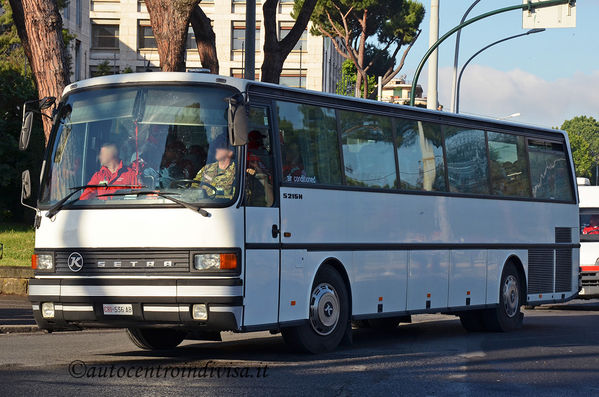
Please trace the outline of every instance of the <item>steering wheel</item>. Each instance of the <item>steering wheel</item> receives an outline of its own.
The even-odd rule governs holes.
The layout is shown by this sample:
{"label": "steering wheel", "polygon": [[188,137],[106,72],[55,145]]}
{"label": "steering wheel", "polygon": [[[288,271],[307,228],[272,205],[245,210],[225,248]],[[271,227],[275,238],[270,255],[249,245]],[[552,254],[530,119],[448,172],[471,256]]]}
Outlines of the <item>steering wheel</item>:
{"label": "steering wheel", "polygon": [[218,189],[212,185],[206,182],[192,179],[178,179],[171,181],[171,182],[169,187],[173,187],[173,183],[174,184],[178,184],[178,186],[174,186],[175,187],[181,187],[181,185],[185,185],[183,187],[190,186],[193,184],[198,184],[201,186],[205,186],[209,188],[209,189],[213,191],[213,194],[208,194],[208,197],[212,199],[216,196]]}

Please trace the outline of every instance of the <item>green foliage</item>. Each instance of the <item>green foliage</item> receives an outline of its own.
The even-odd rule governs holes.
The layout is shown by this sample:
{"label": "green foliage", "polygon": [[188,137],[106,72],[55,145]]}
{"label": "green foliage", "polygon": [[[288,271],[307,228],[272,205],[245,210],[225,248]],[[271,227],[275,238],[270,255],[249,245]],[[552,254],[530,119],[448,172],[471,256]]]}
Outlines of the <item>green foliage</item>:
{"label": "green foliage", "polygon": [[565,120],[560,129],[567,131],[572,151],[573,160],[575,164],[577,176],[591,178],[597,164],[599,164],[599,122],[592,117],[584,116],[577,116],[570,120]]}
{"label": "green foliage", "polygon": [[20,133],[23,103],[27,100],[37,98],[37,93],[32,80],[28,75],[23,75],[20,70],[9,68],[0,68],[0,129],[3,139],[0,140],[0,187],[3,192],[0,196],[0,221],[17,221],[32,220],[33,212],[22,207],[20,203],[21,172],[28,168],[32,173],[32,180],[34,187],[34,198],[37,193],[37,183],[41,164],[44,145],[44,138],[41,125],[41,120],[37,116],[32,135],[29,149],[23,153],[18,150],[18,140]]}
{"label": "green foliage", "polygon": [[576,174],[577,176],[591,178],[593,169],[595,162],[593,157],[590,152],[590,145],[582,136],[575,134],[569,134],[569,138],[571,147],[573,160],[575,164]]}
{"label": "green foliage", "polygon": [[97,66],[97,69],[95,73],[94,72],[94,77],[101,76],[110,75],[114,74],[113,68],[110,65],[109,61],[105,60]]}
{"label": "green foliage", "polygon": [[[376,89],[376,85],[378,76],[382,76],[388,68],[393,66],[394,62],[390,57],[388,53],[371,45],[367,45],[365,53],[365,63],[369,63],[373,58],[378,57],[377,62],[374,63],[368,74],[368,81],[369,95],[373,93]],[[355,65],[350,59],[346,59],[342,64],[341,73],[341,77],[337,85],[336,93],[340,95],[353,96],[356,83],[357,70]]]}
{"label": "green foliage", "polygon": [[28,226],[21,224],[16,224],[0,223],[0,240],[4,245],[4,255],[0,262],[0,266],[30,266],[31,260],[31,256],[34,250],[34,230],[32,226]]}
{"label": "green foliage", "polygon": [[128,66],[126,67],[120,72],[124,74],[129,73],[133,73],[133,71],[131,67],[132,66]]}
{"label": "green foliage", "polygon": [[12,20],[12,12],[8,0],[0,0],[0,5],[5,12],[0,16],[0,69],[7,69],[5,68],[20,70],[22,74],[30,74],[31,72],[28,66],[28,62],[18,36],[17,30]]}
{"label": "green foliage", "polygon": [[68,29],[62,29],[62,34],[63,40],[65,44],[65,48],[68,50],[66,52],[67,64],[66,63],[68,75],[70,76],[72,72],[72,56],[70,51],[71,43],[76,37],[76,35],[71,33]]}
{"label": "green foliage", "polygon": [[[399,70],[394,68],[397,55],[401,47],[414,41],[419,32],[419,27],[424,17],[425,12],[424,7],[420,2],[412,0],[319,0],[311,17],[312,24],[311,33],[315,35],[322,35],[343,42],[345,49],[339,48],[341,52],[348,50],[346,58],[351,60],[354,64],[356,71],[364,70],[369,76],[384,76],[390,80]],[[304,0],[295,0],[293,15],[297,15],[303,4]],[[364,59],[360,59],[359,54],[360,43],[365,43],[366,47]],[[354,53],[356,57],[349,57],[350,52]],[[361,24],[365,15],[365,25]],[[371,67],[367,66],[375,59]],[[375,84],[368,83],[369,88]]]}
{"label": "green foliage", "polygon": [[0,4],[5,12],[0,17],[0,132],[3,136],[0,140],[0,202],[0,221],[30,222],[33,218],[33,211],[24,208],[20,204],[21,172],[27,168],[32,172],[33,192],[35,198],[37,194],[37,183],[43,155],[44,139],[39,115],[35,120],[29,149],[25,152],[19,152],[18,147],[18,139],[20,134],[22,114],[22,106],[25,101],[37,98],[37,93],[30,69],[15,27],[12,21],[12,14],[8,0],[0,0]]}
{"label": "green foliage", "polygon": [[[341,73],[341,77],[337,84],[336,93],[340,95],[353,96],[355,91],[354,90],[356,84],[356,80],[357,70],[355,64],[351,60],[347,59],[342,63]],[[376,76],[368,74],[368,82],[369,94],[373,92],[375,88],[376,80]]]}

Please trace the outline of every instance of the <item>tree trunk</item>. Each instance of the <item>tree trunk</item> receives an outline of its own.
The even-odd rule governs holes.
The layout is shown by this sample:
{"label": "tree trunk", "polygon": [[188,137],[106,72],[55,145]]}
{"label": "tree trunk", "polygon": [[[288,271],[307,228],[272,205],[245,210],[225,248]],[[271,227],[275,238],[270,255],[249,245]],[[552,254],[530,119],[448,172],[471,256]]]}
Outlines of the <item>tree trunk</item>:
{"label": "tree trunk", "polygon": [[187,33],[191,14],[193,10],[198,4],[200,0],[146,0],[146,6],[149,14],[153,32],[156,42],[162,71],[185,71],[185,56]]}
{"label": "tree trunk", "polygon": [[358,80],[363,81],[364,87],[364,98],[368,97],[367,96],[368,82],[368,77],[364,69],[365,50],[366,40],[367,39],[366,32],[367,27],[366,25],[368,10],[364,9],[362,18],[360,21],[361,30],[358,47],[358,51],[357,58],[355,61],[356,71],[356,83],[355,97],[362,97],[361,84],[358,84]]}
{"label": "tree trunk", "polygon": [[[268,52],[268,63],[267,60],[267,53],[265,49],[264,54],[264,60],[261,69],[262,73],[261,77],[261,81],[270,83],[279,84],[284,62],[286,57],[284,57],[282,52],[279,47],[278,49]],[[264,48],[266,48],[266,42]]]}
{"label": "tree trunk", "polygon": [[199,5],[197,5],[192,12],[190,21],[193,29],[202,67],[209,69],[212,74],[219,74],[219,64],[217,54],[215,34],[210,21]]}
{"label": "tree trunk", "polygon": [[261,81],[278,84],[285,60],[298,42],[306,28],[318,0],[305,0],[296,18],[296,21],[286,37],[279,41],[276,16],[279,0],[265,0],[263,6],[263,20],[265,32],[264,55],[263,63],[261,67],[262,73]]}
{"label": "tree trunk", "polygon": [[[26,56],[30,64],[40,99],[47,96],[60,97],[64,88],[69,84],[69,79],[66,50],[62,34],[62,19],[60,15],[56,0],[39,1],[35,0],[9,0],[13,13],[13,19]],[[42,117],[45,139],[47,145],[52,125],[48,118]]]}
{"label": "tree trunk", "polygon": [[356,74],[356,83],[354,92],[354,96],[357,98],[360,98],[361,96],[362,77],[361,73],[357,71]]}

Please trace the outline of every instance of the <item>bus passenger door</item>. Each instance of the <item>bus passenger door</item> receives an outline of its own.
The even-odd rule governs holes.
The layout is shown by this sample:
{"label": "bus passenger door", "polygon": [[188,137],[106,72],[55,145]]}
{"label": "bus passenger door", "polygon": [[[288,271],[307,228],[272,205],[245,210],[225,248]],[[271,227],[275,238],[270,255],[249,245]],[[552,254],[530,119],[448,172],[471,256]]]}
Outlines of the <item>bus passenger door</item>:
{"label": "bus passenger door", "polygon": [[245,191],[245,267],[244,326],[276,324],[278,320],[280,241],[280,220],[276,184],[274,153],[270,107],[266,104],[253,104],[250,108],[250,124],[246,154]]}

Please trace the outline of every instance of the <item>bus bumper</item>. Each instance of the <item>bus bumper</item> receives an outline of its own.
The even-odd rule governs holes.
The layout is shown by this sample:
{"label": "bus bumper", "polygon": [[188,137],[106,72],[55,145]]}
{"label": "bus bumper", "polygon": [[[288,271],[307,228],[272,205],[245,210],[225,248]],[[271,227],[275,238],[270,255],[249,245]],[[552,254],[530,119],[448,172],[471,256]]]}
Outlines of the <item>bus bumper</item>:
{"label": "bus bumper", "polygon": [[[240,330],[242,322],[243,294],[242,280],[238,278],[199,279],[78,279],[35,278],[29,281],[29,300],[31,301],[34,317],[39,327],[51,331],[78,328],[96,328],[107,327],[116,328],[161,326],[180,327],[210,331]],[[105,304],[124,304],[132,309],[129,314],[105,314]],[[207,318],[195,320],[192,315],[192,309],[195,304],[206,305]],[[42,316],[42,303],[51,302],[54,308],[54,316],[50,318]]]}
{"label": "bus bumper", "polygon": [[579,291],[579,296],[585,298],[590,298],[599,297],[599,270],[594,271],[581,271],[581,283],[582,287],[580,293]]}

